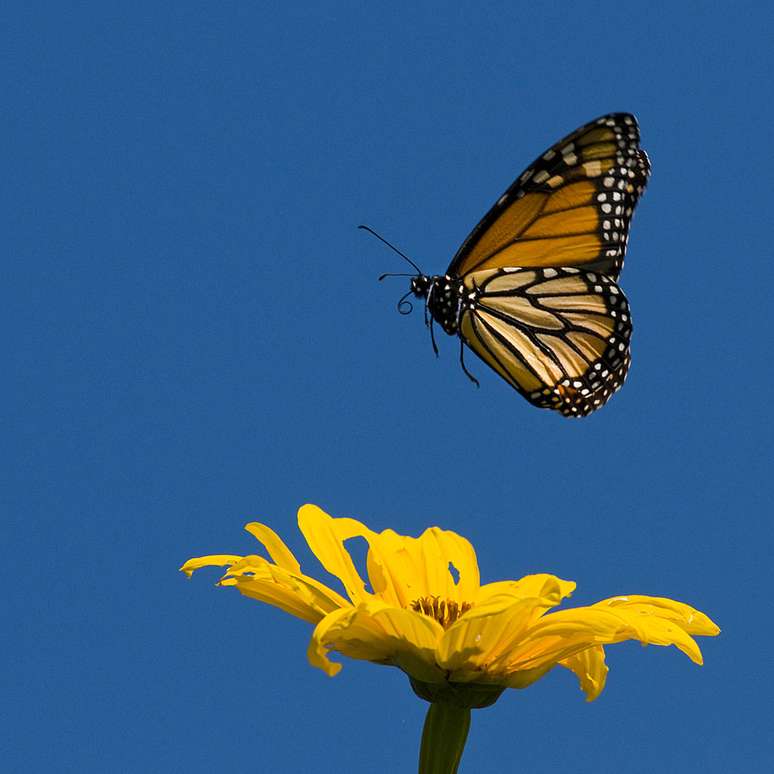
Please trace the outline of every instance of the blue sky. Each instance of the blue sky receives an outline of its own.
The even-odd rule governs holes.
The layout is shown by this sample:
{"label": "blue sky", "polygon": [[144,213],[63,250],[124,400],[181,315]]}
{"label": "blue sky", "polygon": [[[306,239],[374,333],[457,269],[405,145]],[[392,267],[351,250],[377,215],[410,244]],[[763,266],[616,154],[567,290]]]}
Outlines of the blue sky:
{"label": "blue sky", "polygon": [[[5,346],[3,532],[6,547],[2,757],[9,771],[413,771],[424,709],[399,671],[350,661],[334,680],[306,664],[309,625],[214,586],[215,572],[186,581],[176,570],[191,555],[254,550],[242,524],[258,518],[281,533],[311,573],[322,575],[295,527],[295,510],[305,501],[411,535],[438,523],[474,541],[485,581],[545,570],[577,581],[576,605],[624,592],[671,596],[706,610],[724,632],[701,643],[706,665],[699,669],[675,650],[629,644],[609,648],[609,685],[599,701],[586,705],[571,675],[558,673],[475,714],[462,771],[689,772],[767,771],[770,762],[771,604],[771,381],[772,193],[771,8],[761,3],[469,3],[144,3],[13,3],[3,12],[4,273],[0,309]],[[477,361],[478,391],[458,369],[456,341],[444,337],[436,360],[418,314],[401,318],[394,309],[405,282],[375,282],[380,272],[405,270],[401,260],[355,226],[372,224],[430,272],[442,272],[470,228],[535,155],[574,127],[610,110],[636,113],[654,173],[635,217],[622,282],[634,312],[633,366],[623,390],[596,415],[576,423],[531,407]]]}

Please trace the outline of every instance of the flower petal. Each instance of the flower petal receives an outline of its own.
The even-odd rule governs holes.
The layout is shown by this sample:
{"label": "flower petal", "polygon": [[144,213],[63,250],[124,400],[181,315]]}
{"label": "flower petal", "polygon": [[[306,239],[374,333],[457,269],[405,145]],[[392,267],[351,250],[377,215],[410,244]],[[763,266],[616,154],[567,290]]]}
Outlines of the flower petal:
{"label": "flower petal", "polygon": [[243,595],[271,604],[311,623],[316,624],[324,617],[333,611],[342,608],[350,609],[351,605],[345,598],[315,579],[305,575],[292,573],[257,556],[251,556],[234,566],[220,582],[220,586],[234,585]]}
{"label": "flower petal", "polygon": [[308,504],[300,508],[298,514],[298,524],[310,548],[327,571],[340,579],[350,599],[355,604],[373,597],[365,590],[365,584],[357,571],[350,555],[344,545],[344,541],[352,537],[361,536],[368,540],[374,533],[358,521],[347,518],[333,518],[316,506]]}
{"label": "flower petal", "polygon": [[586,700],[590,702],[597,698],[601,693],[605,686],[608,670],[605,660],[604,648],[600,646],[594,646],[583,650],[559,662],[563,666],[575,673],[579,680],[581,688],[586,695]]}
{"label": "flower petal", "polygon": [[222,567],[225,566],[230,566],[240,561],[244,557],[233,555],[210,555],[201,557],[189,559],[180,567],[180,571],[183,572],[190,578],[195,571],[210,566]]}
{"label": "flower petal", "polygon": [[391,530],[369,536],[368,572],[373,590],[388,604],[406,608],[419,599],[431,596],[458,603],[471,602],[477,598],[480,580],[475,552],[469,541],[453,532],[434,527],[428,529],[418,538],[402,536]]}
{"label": "flower petal", "polygon": [[553,667],[553,663],[545,666],[528,670],[520,670],[500,678],[500,682],[510,688],[521,689],[528,687],[548,673]]}
{"label": "flower petal", "polygon": [[651,609],[645,614],[638,608],[592,606],[560,611],[548,614],[535,623],[513,649],[510,660],[510,668],[514,670],[534,668],[564,660],[592,645],[609,644],[631,639],[638,640],[644,644],[674,645],[698,664],[702,663],[701,653],[694,639],[675,622],[661,617]]}
{"label": "flower petal", "polygon": [[443,682],[444,674],[435,663],[435,647],[444,630],[434,620],[412,611],[389,607],[376,599],[346,610],[337,611],[328,616],[317,625],[311,639],[308,651],[309,662],[333,677],[340,669],[342,665],[331,662],[327,657],[328,650],[334,650],[348,657],[397,666],[413,677],[424,682]]}
{"label": "flower petal", "polygon": [[610,598],[596,603],[593,607],[625,608],[638,611],[645,615],[656,615],[661,618],[673,621],[679,625],[684,631],[694,635],[715,636],[720,633],[720,629],[710,618],[700,611],[684,603],[666,598],[640,595],[629,595]]}
{"label": "flower petal", "polygon": [[477,679],[476,674],[484,671],[490,657],[490,653],[495,650],[509,628],[518,629],[529,620],[532,609],[532,601],[522,600],[514,602],[512,598],[506,597],[490,599],[486,605],[478,605],[464,614],[460,619],[446,630],[438,647],[437,658],[439,665],[450,674],[453,681],[466,682]]}
{"label": "flower petal", "polygon": [[254,536],[264,547],[275,564],[290,572],[297,574],[301,573],[300,565],[293,554],[281,538],[272,529],[265,525],[256,522],[252,522],[245,525],[245,530]]}
{"label": "flower petal", "polygon": [[[439,664],[451,672],[460,673],[454,680],[474,679],[473,674],[483,669],[494,675],[507,673],[513,647],[534,622],[549,609],[559,603],[563,595],[569,593],[574,584],[547,574],[530,576],[521,581],[502,585],[490,584],[486,593],[487,603],[474,606],[446,631],[438,652]],[[503,590],[497,597],[494,593],[495,587]],[[524,597],[522,592],[530,592],[536,596]]]}
{"label": "flower petal", "polygon": [[556,576],[542,573],[525,576],[518,580],[494,582],[481,586],[478,597],[479,603],[486,603],[488,599],[506,594],[511,596],[515,599],[544,596],[549,592],[556,595],[556,600],[552,606],[558,605],[561,600],[570,596],[577,586],[575,582],[562,580]]}
{"label": "flower petal", "polygon": [[217,584],[223,586],[234,586],[244,595],[270,604],[311,623],[315,624],[332,611],[342,607],[350,607],[349,603],[341,596],[318,581],[302,574],[293,573],[272,563],[260,556],[247,556],[215,555],[188,560],[180,569],[190,576],[195,570],[208,566],[230,566],[229,570]]}

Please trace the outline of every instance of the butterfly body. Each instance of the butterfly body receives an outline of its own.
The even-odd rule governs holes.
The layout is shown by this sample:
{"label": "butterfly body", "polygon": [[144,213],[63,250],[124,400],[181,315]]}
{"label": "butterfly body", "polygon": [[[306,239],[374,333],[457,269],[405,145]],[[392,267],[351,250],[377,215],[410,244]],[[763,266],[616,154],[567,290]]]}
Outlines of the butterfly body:
{"label": "butterfly body", "polygon": [[533,405],[555,410],[568,417],[586,416],[603,405],[622,384],[629,370],[632,327],[628,303],[617,282],[623,264],[631,217],[650,175],[650,161],[639,145],[639,130],[634,116],[616,112],[591,121],[553,145],[532,163],[497,201],[462,244],[443,276],[419,273],[411,279],[410,293],[425,300],[425,320],[431,328],[434,320],[447,334],[460,336],[461,341]]}
{"label": "butterfly body", "polygon": [[[415,297],[425,300],[427,310],[432,317],[448,335],[458,334],[460,317],[466,306],[464,282],[457,277],[446,275],[425,276],[421,274],[411,279],[411,291]],[[467,299],[468,306],[471,299]]]}

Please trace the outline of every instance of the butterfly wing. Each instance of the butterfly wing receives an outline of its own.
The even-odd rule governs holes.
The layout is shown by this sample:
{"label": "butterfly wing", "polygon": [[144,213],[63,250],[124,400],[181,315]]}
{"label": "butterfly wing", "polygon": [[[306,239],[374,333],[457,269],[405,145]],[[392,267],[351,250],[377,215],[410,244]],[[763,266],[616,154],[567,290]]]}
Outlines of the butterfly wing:
{"label": "butterfly wing", "polygon": [[639,129],[635,117],[623,112],[601,117],[585,125],[556,143],[529,166],[489,211],[464,242],[450,264],[447,274],[463,277],[473,271],[509,267],[579,267],[617,278],[623,263],[631,216],[650,174],[650,165],[646,154],[639,146]]}
{"label": "butterfly wing", "polygon": [[566,416],[584,416],[601,407],[624,382],[630,363],[629,346],[632,328],[628,304],[621,289],[605,275],[569,267],[539,269],[520,268],[477,271],[465,277],[466,301],[460,320],[460,334],[465,344],[536,407],[556,409]]}

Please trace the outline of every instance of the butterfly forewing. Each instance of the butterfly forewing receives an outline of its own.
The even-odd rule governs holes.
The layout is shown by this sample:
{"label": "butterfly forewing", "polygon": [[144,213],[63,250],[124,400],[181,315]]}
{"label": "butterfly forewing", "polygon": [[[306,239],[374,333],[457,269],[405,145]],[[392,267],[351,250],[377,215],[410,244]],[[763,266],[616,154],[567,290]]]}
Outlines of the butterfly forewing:
{"label": "butterfly forewing", "polygon": [[632,328],[628,304],[620,288],[605,275],[568,266],[542,269],[525,268],[485,270],[468,274],[465,279],[468,302],[460,318],[460,336],[473,351],[535,406],[557,410],[566,416],[584,416],[602,406],[624,381],[630,363],[629,346]]}
{"label": "butterfly forewing", "polygon": [[553,145],[525,170],[469,235],[450,264],[447,274],[463,277],[471,272],[509,267],[579,267],[617,278],[623,263],[631,215],[648,179],[650,168],[646,153],[639,148],[639,129],[635,118],[631,114],[619,113],[604,116],[585,125]]}

